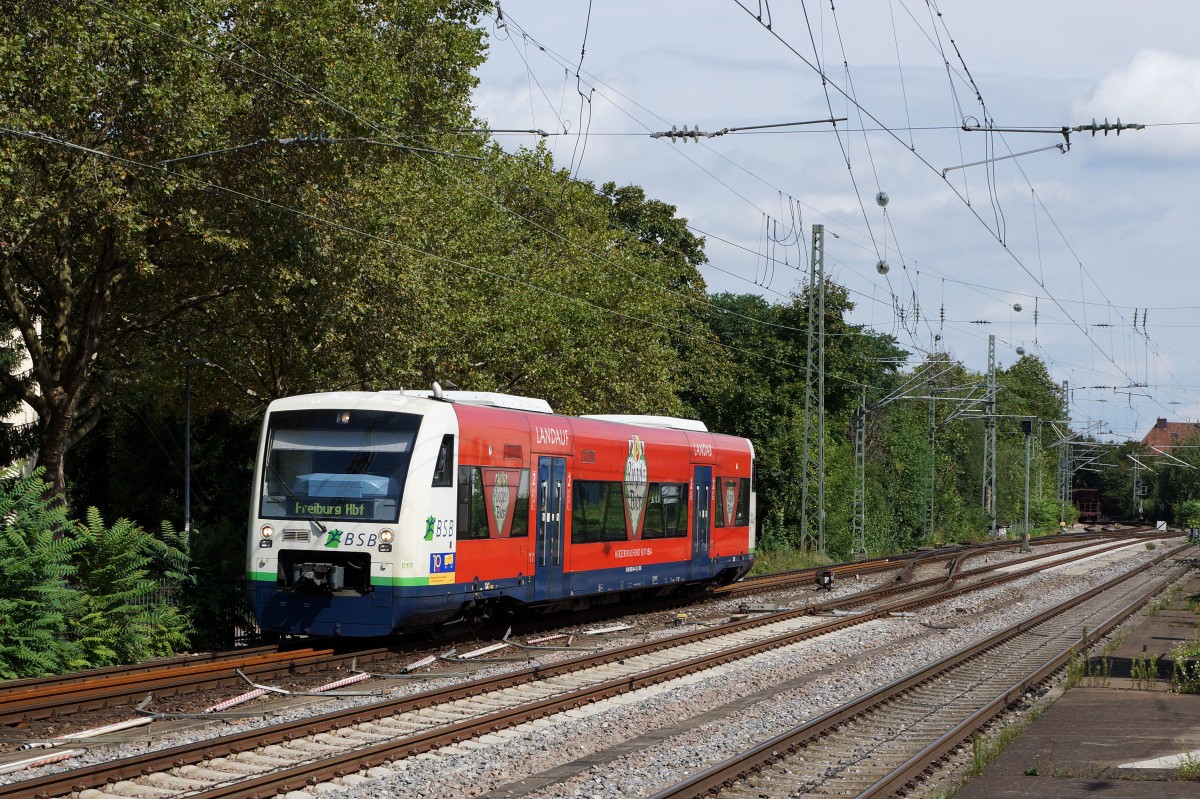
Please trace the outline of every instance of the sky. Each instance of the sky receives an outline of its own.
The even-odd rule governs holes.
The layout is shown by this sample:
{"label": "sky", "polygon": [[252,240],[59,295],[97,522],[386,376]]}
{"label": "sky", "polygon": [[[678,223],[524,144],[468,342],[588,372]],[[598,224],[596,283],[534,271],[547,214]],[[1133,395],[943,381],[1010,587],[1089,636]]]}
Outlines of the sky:
{"label": "sky", "polygon": [[[975,373],[987,373],[989,335],[995,335],[997,366],[1010,366],[1024,352],[1042,358],[1056,383],[1069,382],[1074,426],[1114,441],[1143,437],[1158,418],[1200,422],[1200,276],[1196,275],[1200,214],[1186,198],[1200,176],[1200,8],[1194,0],[1089,0],[974,2],[963,0],[790,0],[502,0],[500,14],[486,19],[490,58],[477,72],[476,111],[507,149],[545,142],[557,165],[583,180],[641,185],[650,196],[673,205],[705,241],[710,263],[700,269],[711,292],[759,293],[771,301],[786,301],[806,280],[813,224],[825,226],[825,274],[851,291],[854,322],[894,336],[912,354],[909,369],[931,352],[946,352]],[[1093,134],[1060,129],[1117,120],[1147,127]],[[698,140],[650,136],[674,128],[700,129]],[[704,132],[777,125],[704,137]],[[500,133],[537,129],[550,134]]]}

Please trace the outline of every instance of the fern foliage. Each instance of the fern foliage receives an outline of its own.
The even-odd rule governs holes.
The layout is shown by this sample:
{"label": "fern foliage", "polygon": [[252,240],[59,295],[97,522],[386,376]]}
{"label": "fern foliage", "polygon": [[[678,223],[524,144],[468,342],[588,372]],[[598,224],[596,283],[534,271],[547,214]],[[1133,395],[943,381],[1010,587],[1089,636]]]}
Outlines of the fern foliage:
{"label": "fern foliage", "polygon": [[0,678],[9,679],[54,674],[86,666],[87,661],[70,631],[81,610],[81,596],[71,582],[75,571],[74,560],[80,547],[63,507],[47,503],[44,498],[46,487],[40,470],[28,477],[10,476],[0,478]]}
{"label": "fern foliage", "polygon": [[153,657],[169,655],[188,647],[188,621],[176,606],[176,598],[185,587],[188,561],[185,541],[166,523],[157,537],[127,519],[120,519],[110,526],[106,525],[97,509],[89,508],[85,521],[76,527],[80,555],[74,580],[82,594],[83,611],[73,621],[73,634],[91,666],[136,662]]}
{"label": "fern foliage", "polygon": [[173,654],[188,647],[189,622],[179,607],[188,585],[189,559],[185,537],[166,524],[156,536],[124,518],[108,527],[96,509],[89,509],[84,523],[71,523],[62,504],[46,501],[46,485],[39,470],[26,479],[16,475],[0,477],[0,679],[26,678],[136,661]]}

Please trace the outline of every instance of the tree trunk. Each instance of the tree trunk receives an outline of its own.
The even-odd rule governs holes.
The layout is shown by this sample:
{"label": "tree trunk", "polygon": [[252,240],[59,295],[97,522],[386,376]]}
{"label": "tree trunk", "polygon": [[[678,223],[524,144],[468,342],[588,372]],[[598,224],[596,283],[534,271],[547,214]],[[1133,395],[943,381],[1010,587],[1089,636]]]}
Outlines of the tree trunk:
{"label": "tree trunk", "polygon": [[56,505],[66,505],[66,486],[64,466],[66,450],[75,415],[74,400],[68,398],[60,388],[47,404],[48,411],[43,418],[36,466],[44,468],[44,479],[49,483],[45,497]]}

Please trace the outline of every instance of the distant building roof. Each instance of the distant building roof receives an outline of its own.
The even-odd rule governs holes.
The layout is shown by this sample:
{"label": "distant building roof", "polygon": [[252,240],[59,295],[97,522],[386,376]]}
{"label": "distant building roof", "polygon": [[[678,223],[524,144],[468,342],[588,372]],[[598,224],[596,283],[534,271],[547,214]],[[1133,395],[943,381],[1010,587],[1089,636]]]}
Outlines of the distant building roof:
{"label": "distant building roof", "polygon": [[1143,445],[1149,448],[1155,448],[1166,450],[1189,439],[1195,439],[1200,438],[1200,424],[1185,422],[1169,422],[1164,418],[1158,418],[1155,425],[1142,440]]}

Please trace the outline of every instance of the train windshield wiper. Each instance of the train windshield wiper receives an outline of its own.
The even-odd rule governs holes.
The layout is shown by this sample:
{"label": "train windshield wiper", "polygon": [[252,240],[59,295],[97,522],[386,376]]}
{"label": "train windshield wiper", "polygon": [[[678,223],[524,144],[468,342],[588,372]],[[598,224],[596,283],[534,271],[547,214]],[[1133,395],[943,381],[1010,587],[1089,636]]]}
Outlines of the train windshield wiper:
{"label": "train windshield wiper", "polygon": [[[270,461],[269,455],[267,461],[267,467],[271,473],[279,482],[283,488],[296,504],[297,509],[303,506],[301,502],[291,489],[287,483],[278,472]],[[311,522],[315,524],[322,534],[327,533],[327,529],[323,523],[312,513],[305,514]]]}

